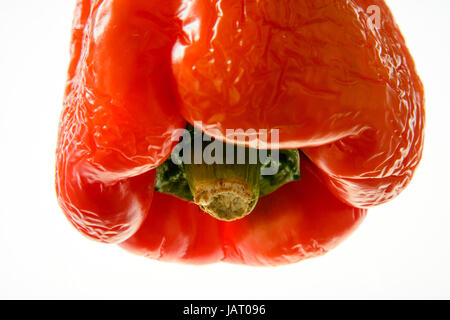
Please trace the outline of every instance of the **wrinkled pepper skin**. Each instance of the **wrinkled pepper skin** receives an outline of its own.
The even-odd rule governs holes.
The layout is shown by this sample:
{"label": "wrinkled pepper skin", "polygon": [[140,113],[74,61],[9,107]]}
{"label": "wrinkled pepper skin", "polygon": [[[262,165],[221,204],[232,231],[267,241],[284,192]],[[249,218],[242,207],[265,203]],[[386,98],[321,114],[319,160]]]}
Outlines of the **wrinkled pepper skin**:
{"label": "wrinkled pepper skin", "polygon": [[[173,12],[169,5],[161,7],[158,1],[78,1],[74,19],[71,52],[71,61],[58,141],[56,182],[59,201],[65,213],[76,228],[89,237],[105,242],[112,243],[123,241],[136,232],[147,215],[152,198],[155,173],[151,171],[166,159],[173,146],[170,138],[172,130],[185,126],[185,122],[176,109],[170,53],[177,34],[179,22],[175,19],[167,21],[161,17],[165,10]],[[160,19],[155,23],[154,11],[159,14]]]}
{"label": "wrinkled pepper skin", "polygon": [[[369,207],[383,203],[395,197],[409,182],[422,154],[424,117],[424,98],[422,85],[415,71],[414,63],[389,10],[383,1],[298,1],[294,0],[230,1],[197,0],[189,3],[184,12],[184,36],[175,44],[174,69],[182,102],[181,111],[187,122],[202,121],[209,135],[226,140],[225,128],[280,128],[280,148],[301,148],[317,167],[324,172],[333,193],[348,204],[359,207]],[[381,9],[381,27],[368,25],[367,8],[375,4]]]}
{"label": "wrinkled pepper skin", "polygon": [[[106,243],[115,243],[136,254],[166,261],[201,264],[221,261],[253,265],[274,265],[291,263],[326,253],[355,230],[364,218],[368,207],[379,205],[397,196],[409,183],[422,156],[425,116],[423,87],[403,38],[383,0],[323,0],[319,1],[293,0],[171,0],[162,2],[154,0],[78,0],[74,19],[69,72],[57,146],[56,187],[59,203],[68,219],[84,236]],[[269,141],[263,148],[301,149],[301,180],[289,183],[261,200],[249,216],[234,222],[218,221],[201,211],[197,205],[154,191],[155,168],[168,158],[176,143],[172,137],[174,130],[202,120],[204,133],[229,143],[241,143],[226,136],[225,129],[280,129],[280,143]],[[380,7],[381,27],[370,24],[367,8],[372,5]]]}

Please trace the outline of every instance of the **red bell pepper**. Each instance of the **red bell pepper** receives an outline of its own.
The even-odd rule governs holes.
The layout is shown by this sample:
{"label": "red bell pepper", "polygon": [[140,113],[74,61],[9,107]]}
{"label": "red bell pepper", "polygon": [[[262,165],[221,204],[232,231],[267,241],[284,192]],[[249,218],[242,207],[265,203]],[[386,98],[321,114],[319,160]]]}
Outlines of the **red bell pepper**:
{"label": "red bell pepper", "polygon": [[[409,183],[422,155],[425,119],[423,86],[415,70],[414,63],[390,11],[382,0],[262,1],[213,0],[171,1],[139,0],[78,0],[74,22],[70,66],[57,147],[56,185],[59,202],[65,214],[76,228],[90,238],[108,243],[118,243],[127,250],[155,259],[193,263],[227,262],[260,265],[291,263],[325,253],[340,242],[358,226],[366,214],[366,208],[384,203],[398,195]],[[301,179],[287,184],[260,199],[251,213],[235,221],[222,221],[207,214],[197,204],[154,190],[157,171],[170,156],[177,142],[172,139],[175,130],[199,121],[203,122],[203,132],[225,143],[250,147],[248,140],[241,141],[227,135],[226,129],[279,129],[279,141],[264,141],[257,130],[256,137],[260,148],[300,150]],[[371,23],[367,9],[371,4],[380,8],[381,26]]]}

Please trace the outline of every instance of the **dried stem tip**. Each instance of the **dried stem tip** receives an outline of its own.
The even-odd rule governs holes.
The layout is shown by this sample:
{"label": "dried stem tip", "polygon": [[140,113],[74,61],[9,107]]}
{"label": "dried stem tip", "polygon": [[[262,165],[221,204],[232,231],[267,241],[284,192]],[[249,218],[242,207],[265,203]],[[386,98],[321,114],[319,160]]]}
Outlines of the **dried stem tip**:
{"label": "dried stem tip", "polygon": [[253,210],[259,198],[260,190],[260,166],[256,164],[239,164],[235,165],[219,164],[190,164],[185,166],[187,180],[191,191],[194,197],[194,202],[199,205],[201,209],[217,219],[225,221],[231,221],[243,218]]}
{"label": "dried stem tip", "polygon": [[194,192],[194,200],[203,210],[219,220],[231,221],[243,218],[252,211],[257,201],[257,197],[255,195],[243,181],[235,181],[219,180],[214,183],[196,185]]}

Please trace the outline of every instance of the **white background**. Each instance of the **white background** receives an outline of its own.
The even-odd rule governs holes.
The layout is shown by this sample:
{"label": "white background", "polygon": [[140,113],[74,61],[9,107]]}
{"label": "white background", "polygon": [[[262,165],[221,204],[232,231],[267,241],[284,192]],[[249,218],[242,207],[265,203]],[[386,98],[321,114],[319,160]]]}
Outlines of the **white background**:
{"label": "white background", "polygon": [[388,1],[405,36],[426,89],[427,105],[426,145],[423,160],[411,184],[404,193],[389,204],[370,210],[367,220],[347,241],[325,256],[288,266],[273,268],[257,268],[219,264],[202,267],[163,263],[132,255],[115,246],[104,245],[87,240],[70,225],[57,205],[54,190],[54,150],[68,62],[70,32],[74,0],[1,0],[0,8],[0,298],[46,298],[195,299],[291,299],[336,298],[341,299],[450,298],[450,173],[450,110],[449,95],[450,89],[449,0]]}

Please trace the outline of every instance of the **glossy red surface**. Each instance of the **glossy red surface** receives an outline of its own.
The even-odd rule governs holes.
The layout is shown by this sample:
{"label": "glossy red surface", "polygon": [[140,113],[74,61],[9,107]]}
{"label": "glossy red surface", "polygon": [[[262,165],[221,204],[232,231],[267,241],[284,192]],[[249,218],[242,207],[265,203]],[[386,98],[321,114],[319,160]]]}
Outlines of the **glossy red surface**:
{"label": "glossy red surface", "polygon": [[[175,107],[175,98],[170,55],[178,30],[172,22],[161,18],[165,10],[171,11],[170,6],[160,6],[156,1],[78,1],[74,20],[71,51],[72,55],[59,133],[57,156],[56,183],[59,202],[71,222],[88,237],[105,242],[120,242],[132,235],[141,224],[147,214],[153,191],[154,172],[149,172],[168,158],[174,144],[170,138],[174,129],[186,126]],[[157,23],[153,22],[155,10],[161,15]]]}
{"label": "glossy red surface", "polygon": [[[344,239],[361,221],[367,207],[383,203],[397,196],[408,184],[422,155],[425,113],[423,88],[404,40],[389,10],[382,0],[323,0],[319,1],[293,0],[172,0],[163,2],[152,0],[78,0],[74,22],[69,73],[57,149],[56,185],[59,202],[69,220],[86,236],[103,242],[120,243],[127,249],[152,258],[193,263],[228,262],[261,265],[283,264],[322,254]],[[208,134],[231,143],[239,143],[225,136],[225,129],[280,129],[280,143],[259,144],[261,148],[301,148],[306,157],[302,155],[302,180],[288,185],[261,200],[256,209],[249,217],[231,224],[213,220],[194,205],[156,192],[153,198],[154,168],[166,160],[175,145],[171,138],[176,128],[184,128],[187,122],[202,121]],[[381,23],[379,28],[369,23],[367,9],[371,4],[380,7]]]}
{"label": "glossy red surface", "polygon": [[[182,102],[181,111],[189,122],[202,121],[208,134],[229,142],[239,142],[226,137],[225,129],[280,129],[280,144],[271,147],[301,148],[315,164],[329,176],[329,186],[339,198],[354,206],[367,207],[380,204],[395,197],[409,182],[422,154],[424,119],[424,93],[411,56],[389,10],[383,1],[316,1],[268,0],[254,1],[199,0],[186,2],[182,15],[184,24],[184,37],[179,38],[174,48],[174,69]],[[381,24],[379,28],[371,23],[368,7],[376,4],[380,9]]]}

